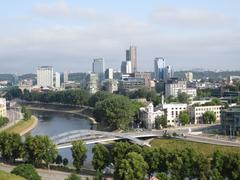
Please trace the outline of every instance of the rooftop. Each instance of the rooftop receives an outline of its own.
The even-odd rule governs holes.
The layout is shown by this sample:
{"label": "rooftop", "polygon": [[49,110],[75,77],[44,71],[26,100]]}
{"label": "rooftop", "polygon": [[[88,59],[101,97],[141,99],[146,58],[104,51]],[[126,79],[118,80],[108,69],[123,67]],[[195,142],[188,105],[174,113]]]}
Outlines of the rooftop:
{"label": "rooftop", "polygon": [[236,107],[232,107],[223,111],[227,112],[239,112],[240,114],[240,106],[234,106]]}

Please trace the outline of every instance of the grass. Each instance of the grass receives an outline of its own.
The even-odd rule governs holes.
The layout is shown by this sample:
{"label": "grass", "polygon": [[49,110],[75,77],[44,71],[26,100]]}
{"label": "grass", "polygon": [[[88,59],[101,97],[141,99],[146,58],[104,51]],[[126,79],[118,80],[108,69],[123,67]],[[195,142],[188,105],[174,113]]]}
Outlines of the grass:
{"label": "grass", "polygon": [[36,118],[32,116],[31,119],[26,121],[24,120],[19,121],[19,122],[11,127],[10,127],[4,131],[11,133],[16,133],[20,134],[27,129],[33,125],[37,120]]}
{"label": "grass", "polygon": [[218,145],[207,144],[194,142],[187,141],[175,139],[170,138],[172,139],[155,139],[150,143],[152,147],[160,147],[164,149],[171,150],[169,151],[176,150],[182,150],[186,148],[191,148],[200,153],[202,153],[206,155],[210,155],[216,151],[218,150],[224,152],[239,152],[240,150],[240,148],[236,147],[229,147]]}
{"label": "grass", "polygon": [[17,176],[13,174],[8,173],[4,171],[0,170],[0,180],[24,180],[26,179],[19,176]]}

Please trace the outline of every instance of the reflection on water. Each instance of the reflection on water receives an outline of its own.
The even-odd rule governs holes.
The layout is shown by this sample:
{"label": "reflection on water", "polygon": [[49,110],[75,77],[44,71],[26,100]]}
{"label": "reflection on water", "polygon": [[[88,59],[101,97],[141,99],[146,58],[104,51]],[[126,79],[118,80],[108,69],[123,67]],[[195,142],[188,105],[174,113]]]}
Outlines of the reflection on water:
{"label": "reflection on water", "polygon": [[[37,116],[39,120],[39,122],[36,128],[32,131],[32,135],[47,135],[51,137],[68,131],[84,129],[88,129],[92,128],[90,122],[86,119],[68,114],[53,112],[34,111],[33,114]],[[87,145],[88,148],[87,159],[84,166],[88,168],[92,167],[91,166],[92,154],[92,149],[94,145]],[[66,149],[63,149],[58,152],[64,157],[62,158],[68,158],[69,161],[72,165],[72,159],[70,147]]]}

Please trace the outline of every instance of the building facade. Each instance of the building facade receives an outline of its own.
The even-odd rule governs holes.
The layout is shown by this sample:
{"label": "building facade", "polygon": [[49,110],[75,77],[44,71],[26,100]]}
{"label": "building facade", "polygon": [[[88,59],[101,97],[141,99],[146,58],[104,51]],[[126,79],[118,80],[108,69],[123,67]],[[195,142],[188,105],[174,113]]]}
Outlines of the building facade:
{"label": "building facade", "polygon": [[93,73],[89,73],[91,74],[88,74],[87,79],[87,87],[88,91],[92,94],[94,94],[99,91],[99,82],[98,78],[99,78],[98,74]]}
{"label": "building facade", "polygon": [[187,111],[187,104],[171,103],[169,104],[163,104],[162,103],[161,108],[164,110],[167,117],[168,125],[173,126],[179,125],[180,124],[179,117],[180,113],[186,111]]}
{"label": "building facade", "polygon": [[54,80],[53,82],[54,76],[53,67],[49,66],[39,66],[37,70],[37,85],[38,87],[42,87],[44,88],[48,87],[52,88],[54,85]]}
{"label": "building facade", "polygon": [[223,108],[223,106],[222,105],[206,106],[202,105],[204,106],[190,106],[189,108],[189,112],[192,119],[192,122],[195,124],[202,124],[203,122],[203,114],[209,111],[214,112],[216,116],[216,120],[219,121],[220,121],[221,117],[221,111]]}
{"label": "building facade", "polygon": [[60,73],[56,72],[54,74],[54,87],[58,89],[62,86],[61,85]]}
{"label": "building facade", "polygon": [[7,112],[6,103],[6,99],[4,98],[0,98],[0,117],[7,117]]}
{"label": "building facade", "polygon": [[97,74],[100,82],[104,80],[105,74],[105,63],[104,58],[97,58],[93,60],[92,68],[92,72],[95,74]]}
{"label": "building facade", "polygon": [[157,57],[156,59],[155,57],[154,64],[154,68],[155,80],[159,81],[162,80],[163,80],[164,76],[165,60],[163,57]]}
{"label": "building facade", "polygon": [[105,75],[105,79],[110,80],[114,79],[113,78],[113,69],[112,68],[108,68],[107,70],[106,68]]}
{"label": "building facade", "polygon": [[156,128],[155,127],[155,121],[156,117],[160,117],[164,115],[164,111],[158,110],[156,110],[155,112],[154,107],[152,103],[150,103],[145,107],[140,108],[139,118],[141,122],[143,122],[144,127],[148,129]]}
{"label": "building facade", "polygon": [[240,107],[238,106],[221,111],[221,122],[222,130],[228,135],[233,135],[231,136],[238,135],[239,135],[240,131]]}
{"label": "building facade", "polygon": [[165,96],[168,97],[170,96],[177,97],[179,92],[185,89],[187,89],[187,85],[186,81],[181,81],[173,80],[175,81],[170,81],[165,84]]}
{"label": "building facade", "polygon": [[131,47],[127,50],[126,51],[126,61],[129,62],[130,60],[131,64],[131,73],[133,73],[137,72],[137,47],[135,46],[129,46]]}
{"label": "building facade", "polygon": [[193,81],[193,73],[192,72],[189,72],[185,73],[185,75],[186,81],[191,82]]}

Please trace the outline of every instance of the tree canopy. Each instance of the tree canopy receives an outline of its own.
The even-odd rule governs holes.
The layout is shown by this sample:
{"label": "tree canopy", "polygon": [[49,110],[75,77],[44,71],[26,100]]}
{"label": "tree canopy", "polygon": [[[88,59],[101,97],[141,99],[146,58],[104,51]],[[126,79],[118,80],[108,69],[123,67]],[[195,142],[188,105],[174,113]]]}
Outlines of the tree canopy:
{"label": "tree canopy", "polygon": [[204,113],[203,116],[203,123],[205,124],[209,124],[217,122],[216,121],[216,114],[215,113],[211,111],[208,111]]}
{"label": "tree canopy", "polygon": [[71,148],[73,160],[73,164],[77,171],[80,171],[81,167],[83,166],[84,162],[85,161],[87,157],[86,152],[87,154],[87,148],[84,142],[82,141],[76,141],[72,143],[72,148]]}

